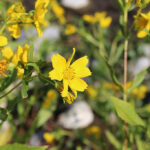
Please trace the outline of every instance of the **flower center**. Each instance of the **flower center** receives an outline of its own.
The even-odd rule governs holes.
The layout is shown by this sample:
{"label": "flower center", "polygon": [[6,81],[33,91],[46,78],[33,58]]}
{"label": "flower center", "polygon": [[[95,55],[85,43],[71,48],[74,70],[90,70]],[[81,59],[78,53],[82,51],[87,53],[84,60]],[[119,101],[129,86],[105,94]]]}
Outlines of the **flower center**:
{"label": "flower center", "polygon": [[69,67],[65,69],[67,70],[64,71],[64,79],[68,80],[72,80],[74,77],[74,73],[72,68]]}

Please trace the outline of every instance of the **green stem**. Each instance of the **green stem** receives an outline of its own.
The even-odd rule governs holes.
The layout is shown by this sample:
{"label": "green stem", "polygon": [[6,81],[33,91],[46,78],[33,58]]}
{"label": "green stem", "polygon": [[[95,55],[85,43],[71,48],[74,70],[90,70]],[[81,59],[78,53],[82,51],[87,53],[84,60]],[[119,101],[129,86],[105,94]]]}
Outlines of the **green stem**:
{"label": "green stem", "polygon": [[[128,48],[128,29],[127,25],[128,19],[128,0],[125,0],[125,4],[124,15],[124,34],[125,38],[124,45],[124,88],[123,95],[123,99],[126,103],[127,99],[127,91],[126,93],[127,89],[127,67],[128,63],[127,65],[128,61],[127,58],[128,52],[127,54]],[[128,141],[127,137],[128,127],[126,122],[124,122],[124,137],[125,135],[124,144],[125,147],[123,148],[126,150],[128,149]]]}
{"label": "green stem", "polygon": [[1,99],[8,95],[9,94],[15,89],[22,84],[22,81],[20,82],[10,90],[6,93],[4,95],[0,96],[0,100]]}

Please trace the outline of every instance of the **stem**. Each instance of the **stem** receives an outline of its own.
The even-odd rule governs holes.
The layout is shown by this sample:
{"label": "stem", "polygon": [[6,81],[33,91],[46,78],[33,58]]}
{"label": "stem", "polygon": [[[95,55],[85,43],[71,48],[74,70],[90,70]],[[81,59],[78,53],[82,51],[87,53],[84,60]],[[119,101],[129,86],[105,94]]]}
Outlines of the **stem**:
{"label": "stem", "polygon": [[9,94],[20,85],[22,84],[22,81],[20,82],[10,90],[6,93],[4,95],[0,96],[0,100],[1,99],[8,95]]}
{"label": "stem", "polygon": [[[128,27],[127,29],[128,15],[128,0],[125,0],[124,16],[124,33],[125,37],[124,46],[124,88],[123,95],[123,99],[126,103],[127,99],[127,91],[126,93],[127,89],[127,72],[128,60],[127,61],[128,52],[127,54],[128,48],[128,36],[127,38],[128,34],[127,36],[128,32],[127,34],[128,30],[127,32]],[[128,141],[127,137],[128,127],[126,122],[124,122],[124,137],[125,135],[124,144],[125,147],[123,148],[126,150],[128,149]]]}

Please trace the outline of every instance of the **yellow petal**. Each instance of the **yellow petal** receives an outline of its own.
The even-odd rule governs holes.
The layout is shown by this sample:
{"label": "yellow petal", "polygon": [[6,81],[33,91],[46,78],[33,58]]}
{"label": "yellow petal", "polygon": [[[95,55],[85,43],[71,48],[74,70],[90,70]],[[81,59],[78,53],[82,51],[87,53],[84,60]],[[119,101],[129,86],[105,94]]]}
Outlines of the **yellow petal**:
{"label": "yellow petal", "polygon": [[80,78],[81,76],[81,78],[86,77],[91,75],[91,74],[90,70],[85,66],[88,64],[88,60],[87,56],[83,56],[85,57],[82,57],[75,61],[71,66],[71,67],[74,71],[75,72],[75,76]]}
{"label": "yellow petal", "polygon": [[5,59],[10,60],[13,56],[13,52],[11,48],[10,47],[6,47],[2,49],[2,55]]}
{"label": "yellow petal", "polygon": [[51,59],[52,61],[53,68],[57,70],[58,72],[62,73],[66,67],[66,61],[64,57],[58,54],[54,55],[53,55]]}
{"label": "yellow petal", "polygon": [[22,63],[25,65],[28,63],[28,57],[29,49],[29,45],[25,44],[21,58]]}
{"label": "yellow petal", "polygon": [[90,70],[88,69],[90,68],[84,67],[76,67],[75,69],[74,67],[75,76],[81,78],[83,78],[91,75],[92,74]]}
{"label": "yellow petal", "polygon": [[61,81],[63,77],[63,74],[57,70],[55,69],[53,69],[53,70],[49,72],[49,76],[51,79],[52,80],[56,80]]}
{"label": "yellow petal", "polygon": [[104,28],[108,28],[110,25],[112,21],[112,18],[111,17],[107,17],[100,20],[100,26]]}
{"label": "yellow petal", "polygon": [[140,38],[145,38],[143,37],[147,36],[147,32],[146,32],[142,30],[141,30],[137,33],[137,37]]}
{"label": "yellow petal", "polygon": [[85,81],[79,78],[75,78],[69,82],[69,87],[70,85],[71,89],[75,89],[74,90],[83,92],[87,87],[88,86]]}
{"label": "yellow petal", "polygon": [[17,67],[17,76],[18,78],[22,78],[24,74],[24,69],[19,67]]}
{"label": "yellow petal", "polygon": [[0,36],[0,46],[4,46],[7,45],[8,41],[6,37],[4,36]]}
{"label": "yellow petal", "polygon": [[80,68],[84,66],[84,67],[88,64],[88,60],[87,56],[83,56],[85,57],[82,57],[78,59],[74,62],[72,63],[71,68],[75,69],[76,71],[76,68]]}
{"label": "yellow petal", "polygon": [[67,62],[67,66],[69,66],[75,54],[75,50],[76,52],[75,48],[73,48],[73,52],[71,56],[70,57]]}
{"label": "yellow petal", "polygon": [[12,63],[16,65],[18,65],[18,62],[21,61],[21,56],[23,52],[23,50],[21,46],[18,46],[17,48],[17,52],[15,54],[12,59]]}
{"label": "yellow petal", "polygon": [[8,30],[10,31],[11,35],[12,36],[17,39],[18,38],[20,37],[21,33],[20,26],[19,28],[18,24],[14,24],[16,25],[12,25],[8,26]]}
{"label": "yellow petal", "polygon": [[63,80],[63,89],[62,94],[61,92],[62,97],[66,97],[68,94],[68,84],[69,84],[68,80]]}

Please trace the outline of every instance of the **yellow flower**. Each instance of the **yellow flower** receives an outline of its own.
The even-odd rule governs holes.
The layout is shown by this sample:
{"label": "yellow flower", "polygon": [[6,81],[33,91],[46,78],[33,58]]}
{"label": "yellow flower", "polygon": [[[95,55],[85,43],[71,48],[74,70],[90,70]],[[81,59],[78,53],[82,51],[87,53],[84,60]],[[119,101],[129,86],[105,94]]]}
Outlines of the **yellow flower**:
{"label": "yellow flower", "polygon": [[110,89],[111,90],[112,89],[118,91],[120,88],[116,85],[113,83],[104,83],[104,85],[103,85],[105,89]]}
{"label": "yellow flower", "polygon": [[28,59],[29,47],[26,43],[23,49],[21,46],[19,46],[17,47],[17,51],[14,55],[12,59],[13,65],[14,63],[17,67],[19,61],[21,61],[25,67],[26,63],[27,65]]}
{"label": "yellow flower", "polygon": [[7,77],[7,75],[5,73],[7,69],[8,66],[7,61],[8,60],[0,60],[0,74],[5,77]]}
{"label": "yellow flower", "polygon": [[98,91],[94,88],[92,86],[88,86],[88,87],[86,91],[88,95],[92,98],[96,98],[98,94]]}
{"label": "yellow flower", "polygon": [[150,30],[150,12],[149,12],[145,14],[144,13],[140,13],[140,15],[137,19],[136,26],[138,29],[137,37],[139,38],[143,38],[148,35],[148,33]]}
{"label": "yellow flower", "polygon": [[22,78],[24,74],[24,69],[19,67],[17,67],[17,76],[18,78]]}
{"label": "yellow flower", "polygon": [[19,25],[16,23],[20,23],[24,21],[22,20],[26,14],[25,13],[26,11],[21,2],[20,2],[18,3],[17,3],[13,5],[7,10],[8,22],[9,23],[15,23],[17,24],[10,25],[9,24],[8,29],[10,32],[11,36],[13,36],[15,38],[19,38],[21,34],[20,35],[20,31],[21,33]]}
{"label": "yellow flower", "polygon": [[21,17],[26,14],[24,14],[26,11],[21,2],[19,2],[17,3],[12,5],[7,11],[8,21],[11,22],[20,22],[22,18]]}
{"label": "yellow flower", "polygon": [[69,93],[68,91],[68,87],[70,87],[70,88],[74,94],[75,98],[77,95],[77,91],[79,91],[83,92],[87,87],[87,85],[85,81],[79,78],[83,78],[91,75],[91,73],[89,69],[85,66],[88,64],[88,60],[87,56],[82,57],[74,62],[75,63],[70,64],[74,56],[75,52],[75,48],[74,47],[72,56],[66,62],[66,59],[62,56],[58,54],[52,56],[52,64],[54,69],[53,70],[49,72],[49,77],[53,80],[63,81],[63,89],[61,93],[62,97],[67,98]]}
{"label": "yellow flower", "polygon": [[147,86],[143,85],[142,84],[139,88],[135,88],[132,92],[131,94],[139,99],[144,99],[148,90]]}
{"label": "yellow flower", "polygon": [[90,23],[95,23],[96,22],[96,18],[94,16],[90,15],[83,15],[83,20]]}
{"label": "yellow flower", "polygon": [[56,2],[58,1],[53,0],[52,3],[52,10],[55,15],[58,19],[61,24],[65,24],[66,22],[66,20],[64,16],[65,14],[65,10]]}
{"label": "yellow flower", "polygon": [[88,127],[85,131],[85,133],[89,136],[96,136],[94,137],[99,138],[101,135],[101,128],[98,126],[94,125],[90,127]]}
{"label": "yellow flower", "polygon": [[46,13],[47,13],[48,10],[47,9],[48,3],[49,5],[49,0],[44,0],[40,1],[42,0],[37,0],[35,4],[35,8],[34,19],[33,18],[35,26],[38,33],[39,37],[42,36],[42,32],[40,28],[40,25],[43,25],[45,22],[44,18]]}
{"label": "yellow flower", "polygon": [[98,21],[101,27],[104,28],[108,28],[110,25],[112,21],[112,18],[110,17],[106,17],[106,14],[108,13],[104,12],[96,12],[95,15],[96,21]]}
{"label": "yellow flower", "polygon": [[8,28],[9,32],[10,30],[10,35],[16,39],[20,37],[21,36],[21,32],[20,28],[18,24],[14,24],[16,25],[9,25]]}
{"label": "yellow flower", "polygon": [[11,48],[10,47],[6,47],[4,48],[3,48],[1,52],[2,52],[2,56],[7,60],[10,60],[13,56],[13,52]]}
{"label": "yellow flower", "polygon": [[5,46],[8,44],[8,41],[6,37],[4,36],[0,36],[0,47]]}
{"label": "yellow flower", "polygon": [[54,138],[52,134],[47,132],[45,133],[44,133],[43,137],[47,143],[52,144],[54,140]]}
{"label": "yellow flower", "polygon": [[75,33],[76,29],[74,25],[70,24],[68,24],[66,28],[65,33],[66,35],[70,35],[74,33]]}
{"label": "yellow flower", "polygon": [[19,61],[21,61],[21,56],[23,52],[23,50],[21,46],[18,46],[17,49],[17,51],[14,55],[12,59],[12,63],[17,66]]}
{"label": "yellow flower", "polygon": [[56,91],[54,90],[49,90],[47,93],[47,95],[45,99],[43,105],[42,103],[42,108],[49,108],[50,104],[51,106],[52,101],[56,100],[58,96]]}

